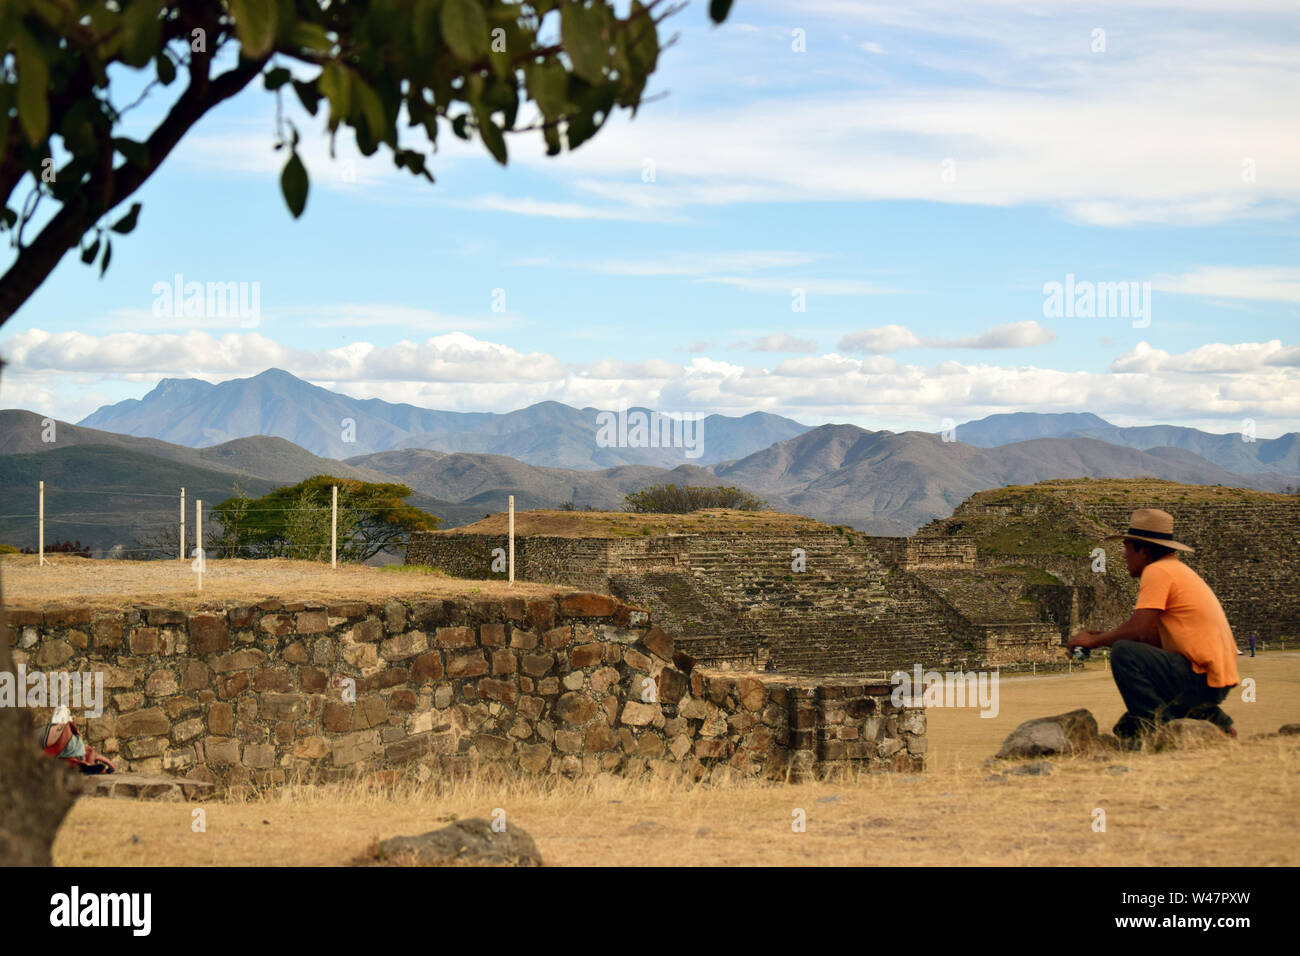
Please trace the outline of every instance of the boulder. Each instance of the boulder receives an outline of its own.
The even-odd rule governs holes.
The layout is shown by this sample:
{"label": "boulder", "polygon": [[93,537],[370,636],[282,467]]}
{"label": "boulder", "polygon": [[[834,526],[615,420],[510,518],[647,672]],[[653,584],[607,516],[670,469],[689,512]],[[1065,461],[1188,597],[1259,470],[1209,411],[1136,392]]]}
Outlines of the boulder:
{"label": "boulder", "polygon": [[1101,747],[1097,723],[1093,715],[1087,709],[1078,709],[1064,714],[1027,721],[1018,726],[1006,739],[996,757],[1002,759],[1048,756],[1064,753],[1082,753]]}
{"label": "boulder", "polygon": [[1154,747],[1157,751],[1169,749],[1189,749],[1226,743],[1229,739],[1225,733],[1209,721],[1203,720],[1180,718],[1161,725],[1154,736]]}
{"label": "boulder", "polygon": [[526,832],[512,824],[501,832],[494,831],[490,822],[483,818],[472,818],[456,822],[442,829],[415,836],[399,836],[380,841],[376,858],[383,861],[408,862],[418,865],[434,866],[454,864],[527,866],[543,866],[542,860],[533,840]]}

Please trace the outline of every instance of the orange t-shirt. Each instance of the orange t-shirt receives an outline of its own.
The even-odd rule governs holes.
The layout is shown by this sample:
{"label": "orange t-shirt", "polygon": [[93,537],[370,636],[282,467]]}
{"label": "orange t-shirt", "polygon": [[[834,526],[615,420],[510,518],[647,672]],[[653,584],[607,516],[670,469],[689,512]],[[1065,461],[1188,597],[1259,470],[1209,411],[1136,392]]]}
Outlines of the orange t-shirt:
{"label": "orange t-shirt", "polygon": [[1173,553],[1146,566],[1142,571],[1136,609],[1159,609],[1158,627],[1162,649],[1180,654],[1190,660],[1194,672],[1206,675],[1209,687],[1231,687],[1240,683],[1236,662],[1237,651],[1229,623],[1218,599],[1202,578]]}

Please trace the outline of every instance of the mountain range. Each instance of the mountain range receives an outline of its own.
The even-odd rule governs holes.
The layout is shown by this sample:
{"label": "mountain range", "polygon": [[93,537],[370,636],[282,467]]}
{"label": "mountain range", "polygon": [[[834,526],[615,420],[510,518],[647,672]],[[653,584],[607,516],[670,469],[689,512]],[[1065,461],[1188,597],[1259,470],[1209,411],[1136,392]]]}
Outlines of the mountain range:
{"label": "mountain range", "polygon": [[380,451],[411,448],[503,455],[544,467],[595,469],[629,464],[672,467],[678,464],[708,464],[743,456],[808,430],[808,426],[759,411],[739,418],[715,414],[703,417],[701,456],[692,458],[680,447],[608,447],[597,443],[599,409],[577,409],[552,400],[503,414],[439,411],[374,399],[359,400],[307,383],[284,371],[271,368],[255,376],[213,384],[194,379],[164,379],[141,400],[131,399],[98,409],[79,423],[83,426],[137,436],[147,436],[190,447],[204,447],[258,434],[282,437],[317,455],[340,458]]}
{"label": "mountain range", "polygon": [[[762,497],[773,507],[878,534],[907,535],[979,490],[1055,478],[1148,476],[1195,484],[1219,484],[1278,491],[1300,484],[1300,434],[1256,441],[1172,426],[1121,428],[1088,413],[996,415],[956,427],[956,442],[933,433],[873,431],[842,423],[812,427],[770,414],[705,417],[702,456],[684,463],[681,448],[608,447],[598,441],[597,411],[546,402],[506,414],[445,412],[336,395],[278,370],[214,386],[192,380],[166,380],[141,400],[105,406],[77,425],[57,422],[51,437],[40,415],[20,410],[0,411],[0,542],[33,545],[34,482],[47,481],[47,516],[62,528],[46,536],[75,537],[97,549],[130,543],[133,528],[171,525],[179,486],[211,505],[231,495],[236,480],[252,495],[320,473],[371,481],[401,481],[413,489],[412,503],[441,517],[444,528],[466,524],[503,509],[508,495],[516,496],[516,508],[622,508],[627,494],[651,484],[736,485]],[[357,441],[339,440],[339,421],[352,417]],[[294,438],[344,453],[345,459],[320,455]],[[280,429],[279,433],[212,439],[253,428]],[[444,447],[420,445],[414,435]]]}

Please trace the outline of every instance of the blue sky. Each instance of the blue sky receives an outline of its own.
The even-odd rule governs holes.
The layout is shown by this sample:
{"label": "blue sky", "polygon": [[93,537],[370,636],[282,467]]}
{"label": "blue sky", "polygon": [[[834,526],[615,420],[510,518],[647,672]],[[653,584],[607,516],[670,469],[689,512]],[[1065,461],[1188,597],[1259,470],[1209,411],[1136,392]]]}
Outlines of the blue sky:
{"label": "blue sky", "polygon": [[[1092,411],[1121,424],[1181,423],[1229,433],[1251,417],[1261,438],[1300,429],[1300,10],[1283,2],[1040,3],[1030,14],[1007,2],[885,4],[812,0],[794,5],[737,0],[729,24],[713,29],[699,1],[664,24],[681,39],[663,54],[650,92],[663,94],[632,119],[622,113],[578,152],[547,159],[538,133],[512,136],[508,169],[444,132],[431,185],[345,147],[332,162],[318,120],[296,114],[313,183],[305,216],[293,221],[279,195],[273,97],[257,85],[204,120],[138,196],[145,206],[135,233],[118,240],[106,279],[71,256],[1,332],[0,403],[76,421],[104,403],[144,395],[161,377],[240,378],[274,366],[350,395],[460,410],[507,410],[540,401],[742,414],[763,409],[808,422],[925,430],[1004,411]],[[157,316],[155,284],[183,281],[258,283],[256,318]],[[1047,316],[1045,283],[1150,283],[1149,315]],[[140,106],[132,122],[149,127],[170,100]]]}

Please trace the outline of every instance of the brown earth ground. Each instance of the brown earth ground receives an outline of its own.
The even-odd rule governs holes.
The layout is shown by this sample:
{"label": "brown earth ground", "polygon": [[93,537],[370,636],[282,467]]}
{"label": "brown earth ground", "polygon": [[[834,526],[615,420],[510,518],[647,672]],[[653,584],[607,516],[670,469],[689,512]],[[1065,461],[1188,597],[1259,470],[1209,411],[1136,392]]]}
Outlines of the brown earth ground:
{"label": "brown earth ground", "polygon": [[[1088,706],[1106,731],[1120,713],[1119,698],[1104,667],[1092,664],[1081,674],[1005,679],[1000,684],[1000,714],[989,720],[974,710],[930,709],[930,769],[919,775],[878,774],[853,783],[778,785],[749,782],[696,787],[607,777],[577,781],[516,779],[503,784],[476,778],[447,785],[382,789],[359,785],[284,790],[192,804],[85,798],[74,805],[53,849],[59,865],[340,865],[364,853],[376,839],[436,829],[453,819],[506,813],[506,821],[531,833],[548,865],[1300,865],[1300,736],[1262,736],[1284,723],[1300,721],[1300,652],[1267,651],[1256,658],[1238,657],[1242,678],[1255,678],[1257,701],[1242,702],[1240,688],[1225,703],[1242,737],[1202,750],[1053,759],[1050,776],[998,775],[982,764],[1020,720]],[[191,831],[195,808],[205,809],[206,832]],[[1105,832],[1092,829],[1097,809],[1105,811]],[[807,832],[793,832],[792,822],[802,809]]]}

